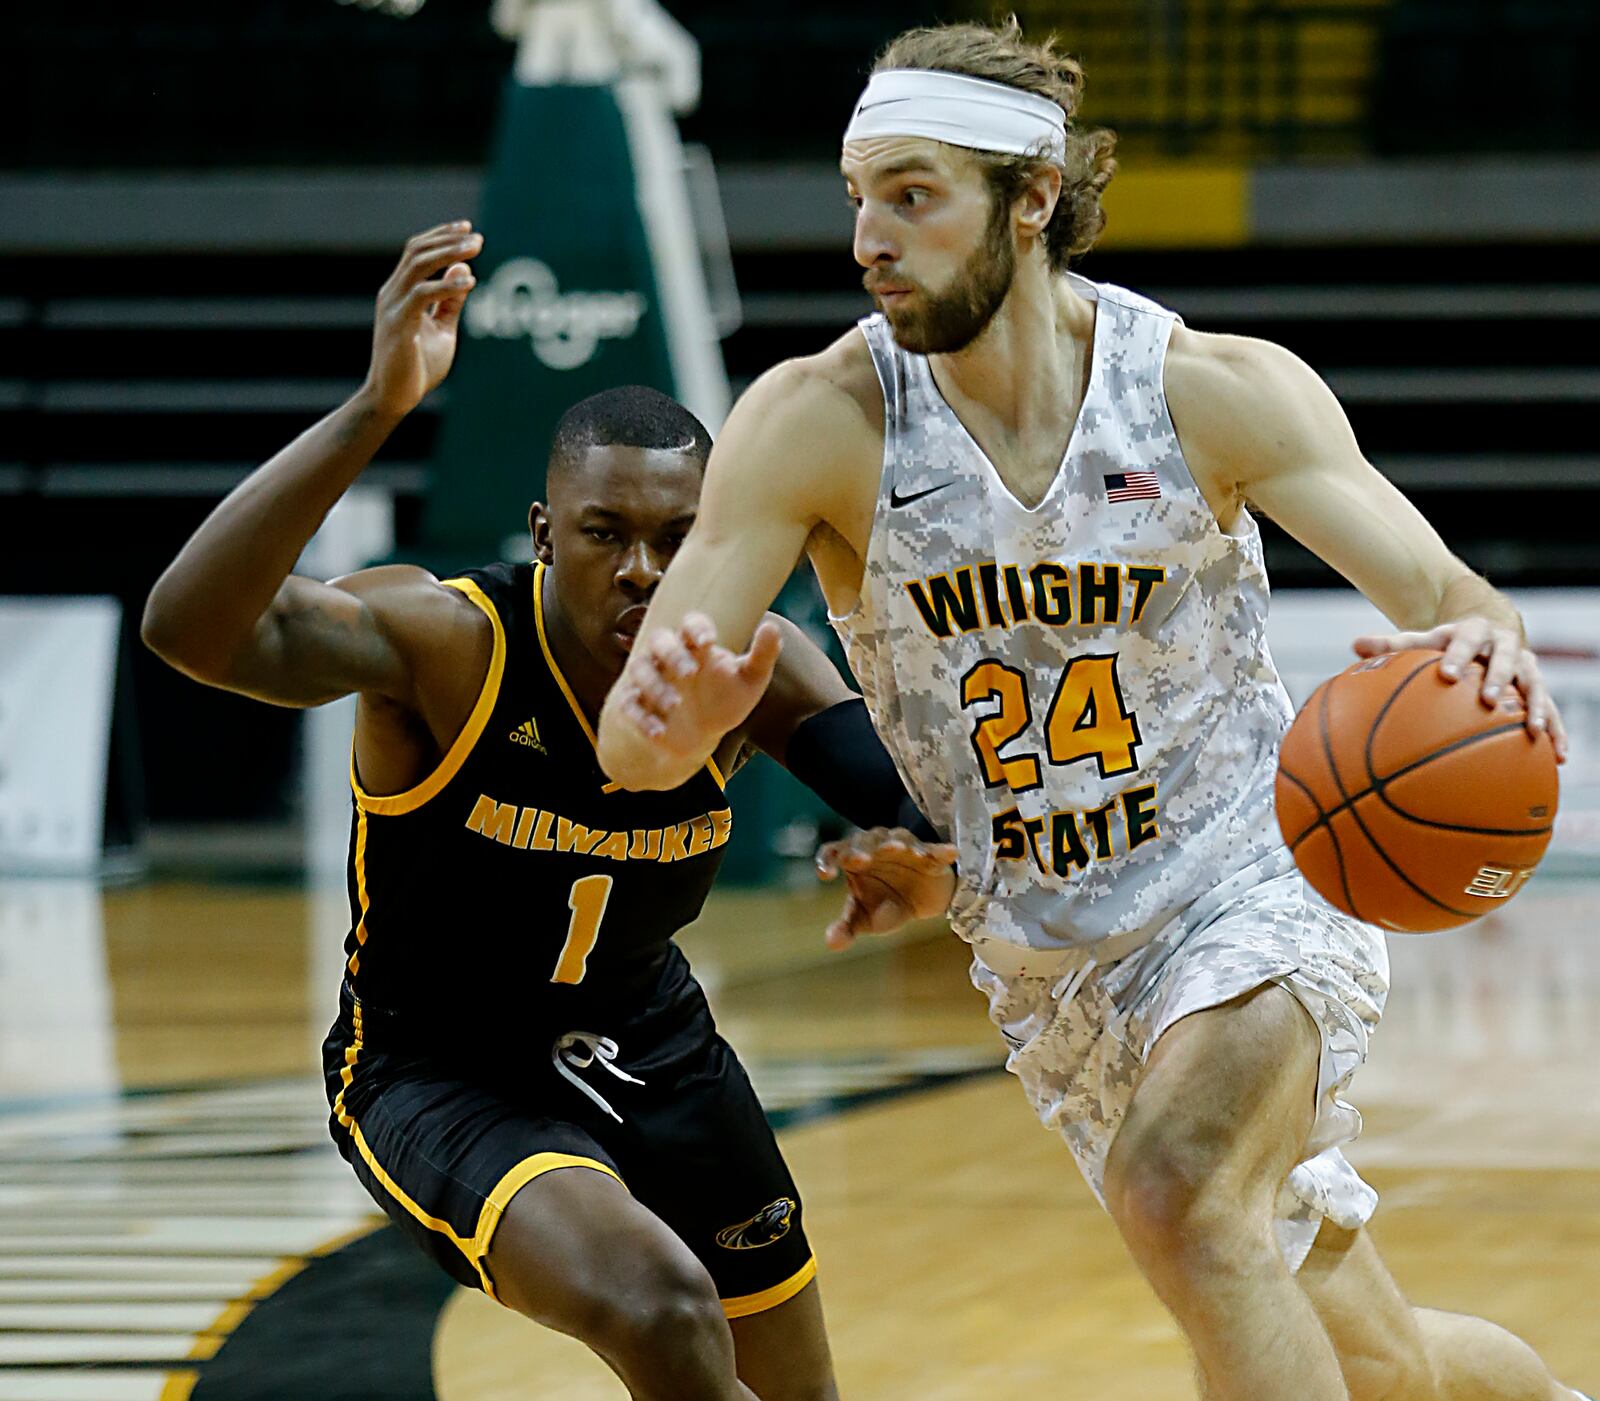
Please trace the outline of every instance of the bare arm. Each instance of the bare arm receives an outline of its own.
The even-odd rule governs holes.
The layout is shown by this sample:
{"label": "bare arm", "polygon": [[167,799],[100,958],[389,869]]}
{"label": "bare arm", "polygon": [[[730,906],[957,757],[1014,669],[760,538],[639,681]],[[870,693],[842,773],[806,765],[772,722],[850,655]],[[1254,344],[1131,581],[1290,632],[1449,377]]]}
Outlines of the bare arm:
{"label": "bare arm", "polygon": [[[598,738],[602,768],[625,787],[661,789],[680,785],[703,764],[723,735],[743,723],[768,685],[781,643],[778,628],[760,621],[799,559],[813,530],[824,523],[840,530],[863,466],[874,467],[882,448],[858,401],[808,362],[790,362],[765,375],[739,400],[711,457],[696,522],[653,597],[637,646],[602,711]],[[751,647],[742,657],[728,650]]]}
{"label": "bare arm", "polygon": [[420,603],[424,615],[453,609],[453,602],[428,598],[439,586],[420,569],[372,570],[332,585],[290,576],[294,563],[327,514],[401,420],[447,373],[454,354],[457,323],[473,279],[463,259],[477,253],[481,240],[465,224],[436,227],[410,240],[398,267],[378,296],[372,363],[362,390],[255,471],[213,511],[158,580],[146,604],[141,636],[165,660],[200,681],[285,705],[313,705],[356,690],[409,703],[413,689],[406,656],[385,621]]}
{"label": "bare arm", "polygon": [[1283,528],[1352,583],[1401,630],[1397,636],[1360,639],[1357,650],[1366,655],[1407,646],[1435,646],[1446,652],[1443,669],[1452,676],[1477,655],[1488,657],[1482,695],[1488,703],[1512,681],[1525,692],[1531,729],[1551,724],[1559,753],[1565,748],[1560,723],[1532,654],[1525,645],[1521,618],[1509,600],[1450,551],[1424,517],[1362,454],[1344,411],[1320,377],[1290,352],[1265,341],[1182,332],[1175,335],[1167,373],[1167,394],[1186,457],[1213,506],[1226,513],[1242,497],[1254,501]]}

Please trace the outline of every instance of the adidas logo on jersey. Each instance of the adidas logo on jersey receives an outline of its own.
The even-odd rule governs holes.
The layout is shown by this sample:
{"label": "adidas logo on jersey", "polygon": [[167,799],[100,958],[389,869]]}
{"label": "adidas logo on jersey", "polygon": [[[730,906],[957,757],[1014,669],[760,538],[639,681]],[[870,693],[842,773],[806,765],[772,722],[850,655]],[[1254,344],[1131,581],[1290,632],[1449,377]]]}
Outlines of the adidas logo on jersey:
{"label": "adidas logo on jersey", "polygon": [[548,754],[539,734],[536,719],[531,718],[509,733],[509,739],[514,743],[535,750],[542,754]]}

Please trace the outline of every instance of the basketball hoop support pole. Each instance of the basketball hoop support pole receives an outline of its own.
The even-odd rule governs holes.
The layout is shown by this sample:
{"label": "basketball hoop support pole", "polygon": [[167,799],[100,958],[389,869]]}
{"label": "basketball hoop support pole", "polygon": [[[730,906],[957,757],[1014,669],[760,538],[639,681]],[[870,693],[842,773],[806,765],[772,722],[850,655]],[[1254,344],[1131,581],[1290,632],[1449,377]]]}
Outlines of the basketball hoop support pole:
{"label": "basketball hoop support pole", "polygon": [[496,0],[493,16],[498,31],[517,45],[476,220],[486,243],[474,266],[479,282],[464,311],[462,340],[447,389],[420,542],[425,557],[471,564],[488,556],[527,557],[523,521],[529,501],[540,498],[550,435],[564,410],[588,395],[626,383],[644,384],[678,398],[715,432],[727,414],[730,396],[675,116],[694,107],[701,89],[696,41],[654,0]]}

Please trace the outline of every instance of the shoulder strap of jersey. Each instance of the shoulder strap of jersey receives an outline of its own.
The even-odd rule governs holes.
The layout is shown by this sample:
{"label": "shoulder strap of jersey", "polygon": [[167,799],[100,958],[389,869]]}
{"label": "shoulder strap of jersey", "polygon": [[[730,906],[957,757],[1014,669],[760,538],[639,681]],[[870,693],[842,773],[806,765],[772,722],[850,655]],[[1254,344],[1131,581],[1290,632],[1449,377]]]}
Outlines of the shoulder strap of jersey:
{"label": "shoulder strap of jersey", "polygon": [[419,784],[398,794],[379,796],[366,793],[360,783],[355,762],[354,743],[351,752],[350,779],[356,802],[365,813],[387,816],[402,815],[416,810],[438,794],[460,770],[484,731],[498,699],[506,663],[506,633],[499,612],[478,584],[468,578],[442,580],[443,585],[461,592],[488,617],[493,630],[493,644],[489,667],[481,690],[467,721],[439,765]]}
{"label": "shoulder strap of jersey", "polygon": [[[558,662],[551,647],[547,628],[544,598],[549,576],[547,566],[542,563],[535,565],[532,590],[534,618],[538,644],[544,665],[564,698],[574,719],[592,747],[598,751],[598,742],[593,726],[579,703]],[[725,787],[725,781],[714,759],[708,759],[705,767],[720,788]],[[620,785],[608,782],[603,791],[609,792],[619,791]]]}

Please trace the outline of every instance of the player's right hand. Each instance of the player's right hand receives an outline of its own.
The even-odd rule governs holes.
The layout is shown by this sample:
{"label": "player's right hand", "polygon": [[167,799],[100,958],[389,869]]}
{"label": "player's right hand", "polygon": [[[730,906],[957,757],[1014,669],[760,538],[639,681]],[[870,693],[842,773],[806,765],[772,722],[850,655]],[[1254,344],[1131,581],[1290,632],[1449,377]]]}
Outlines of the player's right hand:
{"label": "player's right hand", "polygon": [[1417,648],[1443,651],[1437,671],[1446,682],[1456,683],[1469,663],[1482,658],[1484,665],[1479,697],[1487,708],[1496,705],[1508,686],[1514,686],[1523,696],[1526,728],[1532,736],[1549,729],[1557,762],[1566,763],[1570,745],[1563,720],[1550,692],[1535,653],[1527,646],[1520,632],[1482,616],[1470,616],[1438,625],[1430,630],[1366,635],[1354,639],[1353,648],[1358,656],[1371,657]]}
{"label": "player's right hand", "polygon": [[815,859],[820,879],[831,880],[842,873],[846,886],[846,902],[838,917],[828,927],[824,938],[827,948],[838,951],[849,947],[860,934],[891,932],[910,921],[944,914],[955,891],[958,850],[953,844],[925,842],[905,828],[876,828],[856,832],[820,847]]}
{"label": "player's right hand", "polygon": [[383,414],[398,417],[410,412],[448,374],[456,351],[460,314],[475,281],[466,261],[482,250],[482,238],[467,221],[458,221],[416,234],[408,241],[398,265],[377,295],[372,360],[362,391]]}

